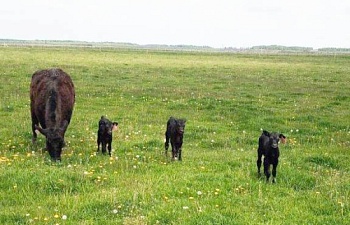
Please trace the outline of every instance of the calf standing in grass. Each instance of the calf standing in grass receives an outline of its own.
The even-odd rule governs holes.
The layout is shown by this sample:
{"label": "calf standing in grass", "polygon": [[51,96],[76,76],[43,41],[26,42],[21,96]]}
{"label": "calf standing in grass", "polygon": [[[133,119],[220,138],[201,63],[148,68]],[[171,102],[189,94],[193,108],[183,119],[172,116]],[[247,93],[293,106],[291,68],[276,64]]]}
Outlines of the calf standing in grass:
{"label": "calf standing in grass", "polygon": [[98,149],[97,147],[97,152],[99,152],[100,148],[100,144],[102,147],[102,153],[105,154],[106,154],[106,148],[108,148],[109,157],[110,155],[111,157],[111,152],[112,146],[111,148],[112,140],[112,131],[116,130],[118,125],[118,123],[116,122],[112,122],[105,117],[101,115],[101,119],[99,121],[98,136],[97,141]]}
{"label": "calf standing in grass", "polygon": [[261,159],[264,154],[264,173],[266,176],[266,181],[268,182],[271,174],[270,173],[269,168],[272,163],[272,167],[273,165],[272,172],[273,179],[272,182],[275,183],[276,181],[276,177],[277,171],[276,171],[278,163],[279,154],[279,146],[278,146],[280,139],[284,144],[286,141],[286,137],[282,134],[277,133],[275,132],[271,133],[267,131],[264,130],[261,135],[259,139],[258,155],[257,164],[259,177],[260,175],[260,169],[262,161]]}
{"label": "calf standing in grass", "polygon": [[177,159],[181,161],[182,159],[181,154],[182,150],[183,138],[186,120],[182,119],[175,119],[174,117],[170,117],[167,123],[167,129],[165,133],[165,153],[167,156],[167,152],[169,147],[169,139],[172,147],[172,160],[173,160]]}

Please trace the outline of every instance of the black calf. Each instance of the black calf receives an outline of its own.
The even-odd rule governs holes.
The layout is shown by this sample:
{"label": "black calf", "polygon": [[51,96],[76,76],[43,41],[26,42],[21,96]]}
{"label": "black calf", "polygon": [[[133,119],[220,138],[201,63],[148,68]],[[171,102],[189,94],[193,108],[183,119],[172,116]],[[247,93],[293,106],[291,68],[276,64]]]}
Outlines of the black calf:
{"label": "black calf", "polygon": [[258,153],[257,165],[259,177],[260,175],[260,169],[262,161],[261,159],[264,154],[264,173],[266,176],[266,181],[268,182],[271,175],[269,169],[269,168],[272,163],[273,168],[272,169],[272,174],[273,178],[272,182],[275,183],[276,181],[277,168],[279,155],[279,148],[278,144],[280,140],[284,143],[286,142],[286,138],[283,134],[275,133],[276,132],[271,133],[267,131],[264,130],[261,135],[259,139],[259,146],[257,151]]}
{"label": "black calf", "polygon": [[116,122],[112,122],[106,118],[107,117],[102,116],[99,122],[98,136],[97,141],[98,149],[97,147],[97,152],[99,152],[100,148],[100,144],[102,147],[102,153],[105,154],[106,154],[106,146],[108,149],[109,156],[111,156],[111,151],[112,135],[112,131],[116,130],[118,125],[118,123]]}
{"label": "black calf", "polygon": [[183,138],[186,120],[182,119],[176,119],[172,117],[170,117],[167,123],[167,129],[165,135],[166,140],[165,141],[165,153],[167,156],[167,152],[169,147],[169,139],[172,147],[172,158],[173,160],[177,159],[181,161],[182,159],[181,155],[182,151]]}

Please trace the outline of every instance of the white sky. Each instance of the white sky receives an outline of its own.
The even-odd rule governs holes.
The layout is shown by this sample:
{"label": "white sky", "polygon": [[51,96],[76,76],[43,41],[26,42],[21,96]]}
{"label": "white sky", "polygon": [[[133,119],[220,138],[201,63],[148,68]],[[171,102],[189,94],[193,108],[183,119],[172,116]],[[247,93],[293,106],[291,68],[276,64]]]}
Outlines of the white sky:
{"label": "white sky", "polygon": [[319,48],[324,47],[335,47],[350,48],[350,0],[217,0],[213,1],[199,0],[103,0],[0,0],[0,39],[53,40],[68,40],[126,42],[140,44],[163,44],[174,45],[181,44],[217,47],[250,47],[258,45],[272,45],[299,46]]}

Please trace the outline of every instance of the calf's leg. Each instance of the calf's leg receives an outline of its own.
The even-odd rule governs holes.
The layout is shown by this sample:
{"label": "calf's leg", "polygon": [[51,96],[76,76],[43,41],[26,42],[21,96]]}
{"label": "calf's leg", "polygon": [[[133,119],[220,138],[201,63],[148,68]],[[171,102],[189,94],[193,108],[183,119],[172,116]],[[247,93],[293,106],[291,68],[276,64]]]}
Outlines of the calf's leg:
{"label": "calf's leg", "polygon": [[100,146],[101,142],[99,135],[97,139],[97,144],[98,148],[97,146],[97,152],[101,151],[100,150]]}
{"label": "calf's leg", "polygon": [[102,153],[105,154],[106,154],[106,147],[107,143],[104,141],[102,141]]}
{"label": "calf's leg", "polygon": [[176,151],[176,147],[175,144],[171,143],[172,151],[172,160],[175,160]]}
{"label": "calf's leg", "polygon": [[277,160],[273,163],[272,174],[273,178],[272,182],[275,183],[276,182],[277,168],[278,163],[278,159],[275,159]]}
{"label": "calf's leg", "polygon": [[165,154],[167,157],[167,154],[169,146],[169,142],[170,136],[169,137],[168,132],[166,132],[165,135],[165,145],[164,143],[165,149]]}
{"label": "calf's leg", "polygon": [[264,173],[266,177],[266,182],[268,182],[271,174],[270,175],[269,166],[269,162],[267,158],[265,156],[264,161]]}
{"label": "calf's leg", "polygon": [[112,142],[113,141],[109,141],[108,146],[108,150],[109,156],[111,156],[111,152],[112,146],[111,148],[112,144],[111,146]]}
{"label": "calf's leg", "polygon": [[262,160],[262,154],[260,150],[258,148],[258,155],[257,164],[258,174],[259,178],[261,175],[261,171],[260,170],[262,162],[261,158]]}

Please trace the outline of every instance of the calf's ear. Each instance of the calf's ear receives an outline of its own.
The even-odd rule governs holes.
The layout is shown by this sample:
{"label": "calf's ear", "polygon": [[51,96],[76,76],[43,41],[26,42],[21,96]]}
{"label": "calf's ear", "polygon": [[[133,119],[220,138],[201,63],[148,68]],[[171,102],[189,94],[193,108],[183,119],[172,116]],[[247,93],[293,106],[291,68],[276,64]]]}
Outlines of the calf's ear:
{"label": "calf's ear", "polygon": [[287,140],[286,136],[282,134],[280,134],[279,137],[280,138],[282,143],[285,144]]}
{"label": "calf's ear", "polygon": [[270,133],[268,131],[264,130],[263,130],[262,134],[266,136],[270,136]]}
{"label": "calf's ear", "polygon": [[116,131],[118,128],[118,123],[117,122],[113,122],[113,124],[112,131]]}

